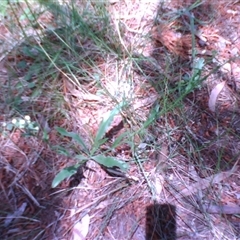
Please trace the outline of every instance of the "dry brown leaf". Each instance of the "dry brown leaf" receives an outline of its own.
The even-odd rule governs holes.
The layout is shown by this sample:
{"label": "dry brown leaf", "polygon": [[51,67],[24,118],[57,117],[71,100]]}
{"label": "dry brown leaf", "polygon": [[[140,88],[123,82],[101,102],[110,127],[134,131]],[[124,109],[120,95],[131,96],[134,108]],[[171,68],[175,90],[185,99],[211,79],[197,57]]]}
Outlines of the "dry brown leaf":
{"label": "dry brown leaf", "polygon": [[5,219],[4,223],[4,227],[8,227],[12,222],[13,221],[17,219],[18,217],[22,216],[27,206],[27,203],[25,202],[23,203],[22,204],[17,210],[16,208],[16,211],[12,214],[8,214],[6,218]]}
{"label": "dry brown leaf", "polygon": [[222,90],[225,85],[225,81],[223,82],[222,82],[218,84],[212,89],[209,99],[208,106],[209,104],[209,109],[213,112],[215,112],[216,107],[216,103],[218,96]]}
{"label": "dry brown leaf", "polygon": [[238,171],[238,165],[237,167],[238,162],[239,161],[237,161],[231,170],[225,172],[221,172],[209,177],[203,179],[199,179],[199,181],[198,182],[193,184],[180,192],[176,197],[176,199],[189,196],[194,194],[200,190],[201,190],[205,189],[214,184],[219,183],[224,180],[231,176],[234,172]]}
{"label": "dry brown leaf", "polygon": [[183,35],[179,33],[172,30],[169,25],[160,24],[159,26],[153,28],[153,37],[156,41],[160,42],[172,53],[181,57],[186,58],[188,57],[189,51],[192,47],[192,43],[191,36],[189,35]]}
{"label": "dry brown leaf", "polygon": [[207,212],[213,214],[240,214],[240,206],[236,205],[237,204],[231,205],[215,205],[211,204],[209,205],[203,205],[203,209]]}
{"label": "dry brown leaf", "polygon": [[84,240],[86,237],[88,233],[89,229],[90,220],[90,216],[87,214],[80,220],[82,221],[77,222],[74,226],[72,230],[72,239],[75,240]]}

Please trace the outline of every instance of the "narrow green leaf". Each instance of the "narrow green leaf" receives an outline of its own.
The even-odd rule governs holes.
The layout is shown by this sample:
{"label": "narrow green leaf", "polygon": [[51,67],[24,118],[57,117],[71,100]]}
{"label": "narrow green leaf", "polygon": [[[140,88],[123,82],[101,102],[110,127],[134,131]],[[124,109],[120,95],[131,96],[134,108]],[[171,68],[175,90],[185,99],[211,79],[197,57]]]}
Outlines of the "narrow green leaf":
{"label": "narrow green leaf", "polygon": [[84,155],[78,154],[80,155],[76,155],[74,156],[77,160],[81,161],[85,161],[89,159],[90,158]]}
{"label": "narrow green leaf", "polygon": [[93,156],[92,159],[101,165],[103,165],[103,166],[111,168],[112,167],[118,167],[124,171],[126,171],[128,167],[128,164],[125,162],[113,157],[109,157],[102,155],[95,155],[97,156]]}
{"label": "narrow green leaf", "polygon": [[38,88],[34,90],[33,91],[31,95],[32,98],[35,99],[39,97],[42,93],[42,89]]}
{"label": "narrow green leaf", "polygon": [[123,139],[126,137],[129,137],[130,133],[128,132],[126,132],[120,135],[120,136],[116,138],[114,142],[112,144],[111,148],[114,149],[125,142]]}
{"label": "narrow green leaf", "polygon": [[79,165],[74,165],[76,166],[72,166],[65,168],[58,173],[55,177],[52,182],[52,188],[55,188],[56,187],[65,179],[72,176],[73,175],[77,172],[77,169]]}
{"label": "narrow green leaf", "polygon": [[67,157],[71,157],[71,154],[66,150],[67,149],[63,147],[58,145],[56,145],[51,148],[54,150],[59,154],[63,155]]}
{"label": "narrow green leaf", "polygon": [[101,139],[97,141],[95,139],[94,144],[90,152],[90,155],[94,155],[94,154],[100,147],[102,145],[109,139],[106,138],[102,139]]}
{"label": "narrow green leaf", "polygon": [[58,132],[59,133],[63,136],[69,137],[76,141],[77,143],[83,147],[87,154],[89,152],[88,149],[85,144],[81,137],[77,134],[73,132],[69,132],[65,130],[66,129],[60,127],[56,127],[56,129]]}
{"label": "narrow green leaf", "polygon": [[115,116],[119,113],[121,109],[124,105],[123,101],[122,103],[121,103],[114,108],[111,112],[107,113],[105,117],[103,119],[100,125],[94,141],[94,146],[95,144],[95,143],[99,142],[99,140],[103,138],[106,133],[106,132],[111,124],[114,118],[114,116]]}

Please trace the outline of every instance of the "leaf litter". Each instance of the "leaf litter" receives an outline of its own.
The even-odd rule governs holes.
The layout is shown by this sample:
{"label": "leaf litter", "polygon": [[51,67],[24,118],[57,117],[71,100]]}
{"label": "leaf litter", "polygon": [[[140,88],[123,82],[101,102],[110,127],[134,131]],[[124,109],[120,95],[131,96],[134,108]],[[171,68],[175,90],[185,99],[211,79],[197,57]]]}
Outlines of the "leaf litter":
{"label": "leaf litter", "polygon": [[[158,119],[155,125],[149,128],[149,133],[158,138],[157,145],[162,146],[169,145],[165,160],[168,164],[161,167],[158,156],[160,150],[152,148],[145,150],[147,161],[131,165],[129,173],[135,180],[110,176],[96,162],[88,161],[84,174],[85,178],[73,190],[69,196],[64,195],[69,183],[64,180],[56,190],[51,189],[51,182],[59,170],[76,164],[73,158],[74,151],[70,151],[64,156],[59,156],[35,136],[24,139],[17,129],[12,132],[8,141],[1,132],[1,203],[6,205],[1,209],[6,213],[5,223],[1,224],[1,232],[8,237],[24,237],[14,232],[16,223],[20,226],[28,225],[28,230],[24,234],[28,234],[29,239],[53,239],[57,235],[59,239],[68,239],[77,231],[76,239],[145,239],[145,226],[147,226],[146,207],[153,202],[150,188],[151,182],[145,183],[149,173],[154,173],[150,179],[158,190],[158,203],[170,202],[177,206],[177,234],[179,239],[199,239],[204,237],[211,239],[234,239],[239,237],[239,228],[238,209],[239,199],[235,198],[233,192],[239,192],[239,175],[237,169],[239,161],[239,139],[237,135],[238,123],[235,119],[239,117],[237,109],[239,99],[235,91],[239,89],[238,81],[221,67],[203,83],[203,88],[189,95],[185,105],[189,118],[187,136],[181,126],[175,112],[169,113],[166,119]],[[171,0],[163,11],[178,10],[187,6],[194,6],[193,11],[196,18],[209,23],[199,29],[202,38],[205,42],[208,58],[215,49],[219,54],[217,64],[221,65],[231,57],[232,52],[239,54],[239,43],[234,34],[238,32],[239,6],[235,0],[228,3],[230,10],[226,11],[225,1],[213,1],[208,4],[203,0],[199,6],[195,6],[193,1],[180,2]],[[65,96],[68,100],[73,111],[70,122],[59,117],[54,123],[50,120],[49,142],[57,146],[60,142],[67,147],[69,143],[68,135],[62,141],[53,126],[60,126],[72,133],[77,132],[81,138],[80,143],[84,149],[89,149],[89,138],[86,133],[104,135],[97,130],[103,118],[112,108],[111,103],[103,108],[98,98],[89,99],[97,93],[96,88],[89,87],[87,96],[74,92]],[[127,26],[121,39],[125,48],[147,39],[139,35],[139,29],[150,33],[157,4],[131,2],[126,5],[120,1],[115,1],[110,5],[109,12],[120,12],[116,20]],[[158,35],[157,44],[151,41],[136,48],[139,52],[152,57],[154,52],[160,49],[157,61],[165,69],[165,63],[160,59],[167,49],[168,53],[182,57],[181,62],[188,58],[186,50],[192,47],[181,48],[191,42],[189,31],[185,35],[183,30],[175,31],[181,24],[177,22],[165,28],[166,34]],[[136,118],[146,120],[148,111],[158,98],[158,90],[153,89],[151,85],[141,87],[141,83],[152,76],[136,74],[138,97],[135,108],[140,109],[140,114]],[[112,154],[114,158],[118,157],[130,164],[133,158],[131,148],[124,146]],[[177,131],[167,139],[163,135],[164,129],[170,126]],[[199,152],[192,152],[191,146],[185,141],[186,136],[191,138]],[[188,171],[194,164],[194,175],[198,177],[200,183],[195,183]],[[109,74],[114,72],[110,64],[100,65]],[[46,101],[42,101],[39,108],[46,110],[50,108]],[[214,13],[215,6],[219,15],[211,22],[209,16]],[[117,75],[106,76],[104,84],[108,87],[108,82]],[[181,65],[180,70],[187,75],[189,67]],[[160,166],[161,178],[158,184],[158,171],[154,171],[156,166]],[[239,62],[233,59],[230,63],[236,70]],[[69,209],[77,208],[76,214],[70,215]],[[175,85],[177,79],[173,72],[171,79]],[[129,127],[125,122],[123,126],[124,131],[128,131]],[[6,222],[7,216],[18,221]],[[43,112],[44,118],[48,119],[49,112]],[[30,196],[34,197],[38,203],[36,206]],[[151,140],[146,140],[147,146],[151,146]],[[213,116],[208,110],[213,111],[218,116]],[[38,218],[33,218],[33,213],[38,213]],[[4,27],[2,34],[9,34]],[[136,145],[142,141],[136,137]],[[24,221],[16,218],[24,215]],[[139,169],[145,170],[144,177]],[[82,142],[82,138],[87,142],[86,146]],[[202,157],[206,161],[202,167]],[[228,202],[236,204],[229,207]],[[237,117],[232,120],[233,112]],[[7,72],[3,67],[3,76]],[[186,22],[186,15],[181,21]],[[5,122],[5,115],[0,117]],[[206,221],[212,222],[210,227]],[[219,155],[223,160],[220,164]],[[101,99],[107,102],[107,97]],[[233,26],[230,30],[226,26]],[[180,39],[181,44],[175,42]],[[168,72],[163,76],[170,76]],[[176,149],[180,150],[176,156]],[[201,152],[201,159],[197,157]],[[44,205],[45,211],[40,209]]]}

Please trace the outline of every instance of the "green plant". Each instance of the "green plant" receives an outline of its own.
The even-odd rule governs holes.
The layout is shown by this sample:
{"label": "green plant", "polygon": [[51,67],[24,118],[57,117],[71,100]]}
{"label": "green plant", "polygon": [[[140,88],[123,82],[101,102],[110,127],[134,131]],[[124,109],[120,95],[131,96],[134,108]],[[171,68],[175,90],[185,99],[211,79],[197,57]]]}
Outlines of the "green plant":
{"label": "green plant", "polygon": [[187,76],[183,76],[182,80],[178,82],[179,92],[184,96],[185,96],[196,89],[198,89],[200,88],[202,83],[205,78],[204,79],[201,75],[204,67],[205,62],[203,58],[198,58],[200,59],[194,59],[195,61],[193,67],[192,73],[190,77],[186,75]]}
{"label": "green plant", "polygon": [[[93,145],[90,150],[84,142],[84,140],[77,134],[73,132],[69,132],[62,128],[58,127],[56,129],[58,133],[65,137],[69,137],[76,142],[80,149],[82,149],[81,153],[75,155],[75,159],[79,161],[76,165],[65,168],[58,173],[55,177],[52,182],[52,186],[53,188],[57,186],[65,179],[71,176],[76,173],[79,166],[83,164],[88,160],[91,159],[103,166],[108,168],[117,167],[124,171],[126,171],[128,167],[127,163],[116,158],[111,156],[107,156],[106,153],[101,153],[100,148],[108,139],[104,137],[115,116],[119,113],[124,106],[125,105],[121,103],[110,112],[105,116],[101,123],[94,139],[93,140]],[[116,143],[112,145],[116,146]]]}
{"label": "green plant", "polygon": [[8,4],[7,0],[3,0],[2,2],[1,0],[0,7],[0,17],[1,19],[4,15],[5,16],[7,10]]}
{"label": "green plant", "polygon": [[14,129],[20,129],[23,131],[25,136],[29,136],[37,134],[39,131],[39,126],[37,122],[31,120],[30,116],[27,115],[23,117],[25,118],[13,118],[11,122],[5,122],[3,123],[3,127],[4,127],[6,131],[11,131]]}

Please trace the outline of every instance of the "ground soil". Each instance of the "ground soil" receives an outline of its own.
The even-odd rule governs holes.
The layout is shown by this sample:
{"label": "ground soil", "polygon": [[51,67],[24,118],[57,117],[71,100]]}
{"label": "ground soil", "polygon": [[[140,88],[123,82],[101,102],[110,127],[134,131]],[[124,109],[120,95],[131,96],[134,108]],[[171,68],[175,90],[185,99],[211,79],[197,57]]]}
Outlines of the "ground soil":
{"label": "ground soil", "polygon": [[[201,34],[196,46],[199,54],[207,59],[215,50],[218,54],[218,62],[214,62],[206,69],[206,74],[216,67],[228,61],[225,65],[221,67],[207,78],[200,89],[188,94],[184,102],[185,120],[183,121],[175,111],[168,113],[167,118],[160,118],[148,130],[159,148],[139,149],[139,156],[148,160],[132,165],[127,175],[118,177],[110,174],[93,161],[89,161],[75,176],[54,189],[50,187],[55,174],[60,170],[75,163],[72,158],[59,155],[51,147],[59,144],[60,139],[53,126],[72,126],[71,130],[80,132],[87,142],[91,144],[86,132],[96,133],[102,115],[109,109],[99,105],[99,99],[94,99],[90,104],[79,107],[79,100],[74,97],[76,102],[69,106],[73,111],[69,121],[61,118],[51,121],[48,145],[41,136],[24,137],[19,129],[13,130],[7,138],[1,132],[0,163],[0,236],[4,239],[70,239],[74,235],[72,230],[80,220],[89,217],[90,223],[83,223],[77,229],[87,229],[87,239],[121,240],[128,239],[138,240],[153,239],[240,239],[240,187],[239,164],[240,140],[240,112],[239,108],[240,90],[240,25],[240,1],[210,0],[193,9],[192,14],[201,22],[195,26]],[[138,96],[134,108],[144,120],[149,112],[150,108],[161,93],[152,82],[160,81],[158,76],[170,77],[173,85],[185,74],[191,70],[191,52],[192,46],[191,35],[186,25],[189,16],[183,14],[181,18],[170,22],[168,15],[192,5],[194,1],[183,1],[171,0],[162,4],[151,1],[113,1],[109,6],[109,12],[114,20],[121,20],[124,26],[123,40],[126,46],[136,44],[136,54],[154,59],[159,68],[146,62],[141,63],[145,73],[133,72],[137,82],[144,81],[145,85],[137,88]],[[217,100],[215,113],[209,110],[209,94],[215,86],[223,81],[227,82]],[[130,162],[134,157],[128,144],[124,144],[115,150],[114,155]],[[114,138],[130,126],[117,118],[108,136]],[[9,75],[5,62],[15,64],[9,53],[1,66],[1,81],[5,82]],[[0,109],[2,113],[0,119],[2,123],[11,118],[11,108],[5,104]],[[175,61],[170,72],[166,71],[166,54]],[[162,134],[164,129],[169,126],[177,131],[169,138]],[[62,93],[74,96],[71,86],[65,84]],[[2,25],[0,29],[2,36],[7,35],[7,30]],[[155,197],[151,193],[149,185],[155,188]],[[151,146],[151,138],[142,143]],[[2,88],[0,100],[7,93]],[[186,140],[186,136],[191,139],[192,147]],[[68,146],[68,139],[64,139],[64,146]],[[88,122],[88,131],[82,127]],[[49,104],[42,103],[45,110]],[[94,88],[89,97],[95,95]],[[68,81],[61,76],[61,81]],[[89,103],[85,96],[85,103]]]}

